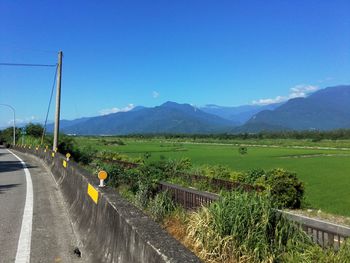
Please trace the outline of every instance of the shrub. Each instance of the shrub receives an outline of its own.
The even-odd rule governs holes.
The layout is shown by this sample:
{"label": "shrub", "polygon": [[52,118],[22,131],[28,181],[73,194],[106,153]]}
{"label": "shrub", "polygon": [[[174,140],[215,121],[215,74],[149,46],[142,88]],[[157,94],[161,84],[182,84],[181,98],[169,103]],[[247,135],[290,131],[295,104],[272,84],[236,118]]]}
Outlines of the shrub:
{"label": "shrub", "polygon": [[246,173],[246,175],[240,178],[240,181],[249,184],[258,185],[263,186],[266,190],[266,192],[270,192],[272,200],[274,201],[276,206],[280,208],[291,208],[293,209],[301,207],[304,197],[304,184],[299,180],[294,172],[290,172],[280,168],[276,168],[268,171],[262,169],[258,169],[252,170]]}
{"label": "shrub", "polygon": [[93,160],[96,154],[97,150],[93,149],[91,146],[87,146],[80,149],[73,150],[73,154],[72,155],[74,156],[75,160],[85,165],[90,164]]}
{"label": "shrub", "polygon": [[96,165],[96,173],[101,170],[103,170],[107,172],[108,176],[106,181],[108,186],[116,187],[124,183],[124,174],[125,172],[123,167],[122,166],[106,163],[101,162],[97,162]]}
{"label": "shrub", "polygon": [[161,192],[157,194],[154,198],[150,200],[148,207],[149,207],[149,211],[154,219],[159,222],[160,222],[168,215],[172,212],[175,211],[176,207],[169,193],[165,191],[166,192]]}
{"label": "shrub", "polygon": [[183,173],[185,172],[192,167],[192,164],[190,159],[188,158],[182,158],[179,160],[174,160],[170,159],[168,160],[164,160],[161,162],[159,163],[162,163],[164,167],[165,178],[170,178],[179,175],[179,173]]}
{"label": "shrub", "polygon": [[74,138],[66,135],[61,135],[59,139],[59,143],[57,147],[59,152],[63,154],[70,153],[75,160],[74,154],[75,144],[76,144]]}
{"label": "shrub", "polygon": [[221,165],[217,165],[211,166],[207,165],[203,165],[196,169],[194,172],[199,174],[202,175],[206,176],[210,178],[214,178],[223,179],[225,180],[230,179],[231,175],[231,171],[228,167]]}
{"label": "shrub", "polygon": [[139,181],[138,191],[136,192],[135,199],[136,205],[142,208],[146,208],[153,191],[153,186],[149,182],[145,182]]}
{"label": "shrub", "polygon": [[283,169],[273,169],[266,172],[267,173],[256,181],[263,184],[267,188],[271,191],[271,197],[277,207],[282,208],[290,208],[294,209],[302,207],[301,206],[304,195],[304,185],[297,177],[295,173],[287,171]]}
{"label": "shrub", "polygon": [[238,152],[242,155],[243,155],[247,154],[248,150],[247,151],[247,147],[239,147]]}
{"label": "shrub", "polygon": [[154,182],[158,182],[159,180],[163,180],[165,177],[166,163],[162,161],[158,161],[156,162],[152,162],[144,164],[140,166],[139,167],[140,175],[142,178],[142,180],[148,180]]}
{"label": "shrub", "polygon": [[257,180],[258,179],[265,175],[265,171],[262,169],[255,169],[247,172],[247,174],[243,177],[242,178],[242,182],[249,184],[255,184],[255,183]]}

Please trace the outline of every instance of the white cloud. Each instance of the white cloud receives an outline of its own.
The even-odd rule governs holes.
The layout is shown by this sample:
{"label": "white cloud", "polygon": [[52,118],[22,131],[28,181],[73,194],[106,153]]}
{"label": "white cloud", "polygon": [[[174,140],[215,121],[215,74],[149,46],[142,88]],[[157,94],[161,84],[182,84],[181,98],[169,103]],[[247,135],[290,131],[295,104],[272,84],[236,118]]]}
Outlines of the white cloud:
{"label": "white cloud", "polygon": [[315,91],[319,89],[319,87],[317,86],[312,85],[308,85],[300,84],[301,85],[297,85],[289,90],[291,90],[291,94],[290,92],[289,97],[290,98],[304,97],[310,93]]}
{"label": "white cloud", "polygon": [[319,87],[318,86],[310,85],[300,84],[290,88],[290,92],[288,96],[278,96],[274,98],[270,98],[264,99],[254,100],[252,103],[256,105],[266,105],[270,104],[283,102],[293,98],[304,97],[306,97],[308,94],[313,92],[319,89]]}
{"label": "white cloud", "polygon": [[158,98],[160,94],[158,93],[160,92],[154,91],[152,93],[152,97],[154,98]]}
{"label": "white cloud", "polygon": [[122,112],[126,112],[131,110],[135,107],[134,106],[133,104],[129,104],[125,107],[121,108],[114,107],[109,109],[103,109],[99,111],[100,115],[107,115],[113,113]]}
{"label": "white cloud", "polygon": [[287,100],[287,97],[282,96],[278,96],[274,98],[270,98],[264,99],[254,100],[252,103],[256,105],[266,105],[275,103],[279,103]]}
{"label": "white cloud", "polygon": [[[16,125],[22,125],[27,124],[31,122],[36,122],[34,121],[38,122],[40,120],[35,116],[29,116],[31,117],[21,118],[16,118]],[[11,119],[6,123],[9,125],[13,125],[13,119]]]}

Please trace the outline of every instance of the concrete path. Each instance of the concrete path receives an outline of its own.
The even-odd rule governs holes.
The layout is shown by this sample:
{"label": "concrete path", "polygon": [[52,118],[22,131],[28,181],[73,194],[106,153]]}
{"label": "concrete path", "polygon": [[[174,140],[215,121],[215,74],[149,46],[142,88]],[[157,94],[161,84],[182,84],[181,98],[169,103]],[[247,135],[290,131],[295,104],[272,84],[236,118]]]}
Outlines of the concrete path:
{"label": "concrete path", "polygon": [[[18,152],[14,152],[18,157],[24,161],[28,169],[26,173],[22,164],[11,152],[4,148],[0,148],[0,263],[20,262],[47,263],[52,262],[57,263],[62,262],[88,262],[82,250],[82,257],[78,257],[73,251],[79,245],[68,217],[61,194],[52,176],[44,166],[32,157],[27,156]],[[32,182],[32,198],[30,197],[31,185],[30,178]]]}

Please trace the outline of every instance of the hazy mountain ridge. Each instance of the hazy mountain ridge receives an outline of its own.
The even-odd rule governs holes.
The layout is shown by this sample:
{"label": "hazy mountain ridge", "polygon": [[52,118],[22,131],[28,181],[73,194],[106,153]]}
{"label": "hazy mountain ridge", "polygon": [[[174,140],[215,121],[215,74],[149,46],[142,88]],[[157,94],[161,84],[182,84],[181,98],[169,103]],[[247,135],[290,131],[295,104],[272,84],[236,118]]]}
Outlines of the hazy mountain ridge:
{"label": "hazy mountain ridge", "polygon": [[141,108],[132,111],[115,113],[103,116],[93,117],[81,123],[75,124],[62,128],[63,132],[71,134],[96,135],[110,135],[114,134],[118,135],[138,133],[206,133],[227,132],[235,126],[232,122],[211,114],[206,113],[188,104],[180,104],[173,102],[167,102],[161,105],[151,108]]}
{"label": "hazy mountain ridge", "polygon": [[200,107],[199,109],[205,112],[216,115],[223,118],[230,120],[236,123],[241,125],[245,123],[247,121],[253,116],[259,112],[265,110],[273,110],[282,105],[284,103],[274,103],[276,104],[262,105],[247,105],[232,107],[228,107],[220,106],[212,104],[205,105],[204,107]]}
{"label": "hazy mountain ridge", "polygon": [[[120,112],[107,115],[87,118],[82,118],[70,121],[61,120],[61,130],[66,133],[88,135],[120,135],[138,133],[218,133],[226,132],[231,133],[249,132],[254,133],[262,131],[301,130],[326,130],[342,128],[350,128],[350,86],[336,86],[320,90],[304,98],[295,98],[279,104],[261,105],[247,105],[235,107],[226,107],[210,104],[203,107],[195,107],[189,104],[181,104],[169,101],[159,106],[153,107],[138,106],[127,112]],[[48,131],[53,131],[53,125],[48,127]]]}
{"label": "hazy mountain ridge", "polygon": [[296,98],[288,101],[274,110],[267,110],[259,112],[248,121],[245,126],[249,125],[253,125],[257,126],[262,125],[266,125],[279,126],[294,130],[327,130],[343,128],[350,128],[350,86],[337,86],[323,89],[316,92],[305,98]]}

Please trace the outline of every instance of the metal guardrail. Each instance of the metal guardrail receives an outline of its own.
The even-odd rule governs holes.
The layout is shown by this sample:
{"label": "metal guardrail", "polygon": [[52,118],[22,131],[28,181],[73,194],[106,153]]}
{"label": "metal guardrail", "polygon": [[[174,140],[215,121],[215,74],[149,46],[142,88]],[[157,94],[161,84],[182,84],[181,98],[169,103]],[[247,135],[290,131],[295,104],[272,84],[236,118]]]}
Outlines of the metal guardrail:
{"label": "metal guardrail", "polygon": [[161,182],[157,185],[159,185],[159,190],[162,191],[168,191],[172,196],[175,202],[182,205],[184,208],[189,209],[194,209],[199,207],[203,205],[208,205],[213,202],[219,199],[219,196],[215,194],[206,192],[198,191],[193,189],[187,188],[172,184],[164,182]]}
{"label": "metal guardrail", "polygon": [[313,241],[323,247],[332,247],[337,250],[344,241],[344,240],[350,236],[350,228],[348,227],[332,223],[317,219],[295,214],[288,212],[278,210],[283,214],[290,220],[295,222],[301,225],[302,229],[311,237]]}
{"label": "metal guardrail", "polygon": [[[287,211],[277,210],[290,220],[299,224],[304,231],[310,236],[313,241],[323,247],[333,247],[336,251],[348,236],[350,238],[350,228],[348,227],[308,217],[294,214]],[[187,188],[172,184],[163,182],[159,182],[159,189],[163,191],[167,190],[172,196],[175,202],[182,205],[185,209],[194,209],[203,205],[207,205],[219,199],[219,195]]]}

